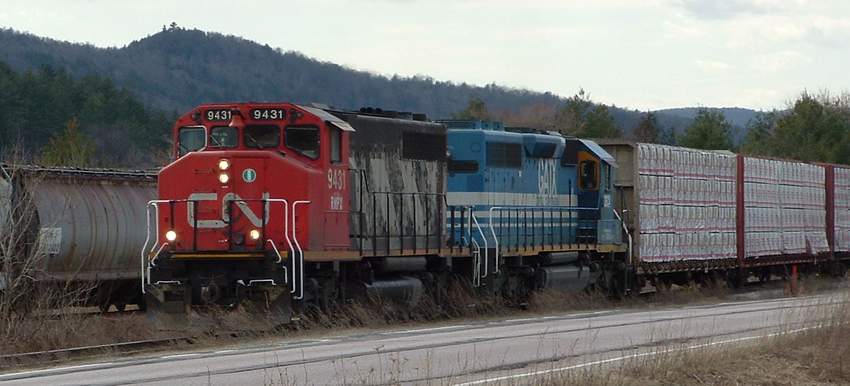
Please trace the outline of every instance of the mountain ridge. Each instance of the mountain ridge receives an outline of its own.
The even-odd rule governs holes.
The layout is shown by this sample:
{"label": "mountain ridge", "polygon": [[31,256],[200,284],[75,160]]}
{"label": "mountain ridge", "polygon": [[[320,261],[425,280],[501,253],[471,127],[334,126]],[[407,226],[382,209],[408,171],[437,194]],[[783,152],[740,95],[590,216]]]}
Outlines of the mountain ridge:
{"label": "mountain ridge", "polygon": [[[397,75],[389,77],[316,59],[294,51],[287,51],[231,35],[172,27],[118,47],[99,48],[89,44],[71,43],[6,29],[0,30],[0,59],[19,71],[31,70],[44,66],[63,68],[73,76],[80,77],[93,73],[108,77],[118,85],[135,93],[147,104],[166,111],[178,112],[187,110],[201,103],[243,101],[291,101],[303,103],[317,102],[346,109],[373,106],[394,110],[423,112],[432,118],[446,117],[464,108],[472,97],[482,99],[492,111],[515,111],[520,107],[533,104],[561,105],[566,98],[552,93],[502,86],[492,83],[484,86],[436,80],[427,76],[402,77]],[[659,126],[681,132],[690,124],[698,107],[681,107],[653,111]],[[743,139],[745,123],[757,114],[756,110],[734,107],[718,108],[736,128],[735,143]],[[628,134],[638,123],[645,112],[608,105],[615,122]]]}

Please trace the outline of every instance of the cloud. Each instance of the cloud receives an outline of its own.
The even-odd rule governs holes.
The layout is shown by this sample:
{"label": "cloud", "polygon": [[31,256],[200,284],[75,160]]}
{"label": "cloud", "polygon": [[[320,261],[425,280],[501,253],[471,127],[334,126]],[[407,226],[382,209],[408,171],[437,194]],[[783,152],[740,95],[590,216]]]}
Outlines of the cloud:
{"label": "cloud", "polygon": [[765,72],[765,71],[774,73],[787,71],[804,65],[811,64],[813,60],[811,58],[800,52],[792,50],[784,50],[755,56],[752,61],[752,70],[755,71]]}
{"label": "cloud", "polygon": [[729,19],[744,15],[751,14],[768,13],[776,11],[775,5],[768,1],[749,0],[680,0],[678,4],[694,17],[702,19],[717,20]]}
{"label": "cloud", "polygon": [[701,69],[705,71],[715,71],[713,72],[722,71],[726,71],[734,69],[733,65],[722,61],[714,60],[696,60],[695,62],[697,66]]}

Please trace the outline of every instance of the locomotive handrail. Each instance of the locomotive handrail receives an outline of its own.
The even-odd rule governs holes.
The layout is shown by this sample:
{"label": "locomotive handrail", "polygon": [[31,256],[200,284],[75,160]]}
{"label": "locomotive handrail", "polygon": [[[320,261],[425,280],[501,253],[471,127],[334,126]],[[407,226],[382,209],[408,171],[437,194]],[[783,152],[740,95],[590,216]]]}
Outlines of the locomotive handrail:
{"label": "locomotive handrail", "polygon": [[[283,204],[284,214],[284,237],[290,250],[293,250],[293,246],[288,234],[289,223],[288,208],[289,205],[287,199],[273,199],[265,199],[271,202],[279,202]],[[277,262],[284,271],[285,284],[289,284],[289,272],[287,266],[283,264],[281,264],[283,259],[278,250],[273,240],[266,237],[266,232],[263,232],[263,236],[266,240],[266,243],[270,243],[275,253],[278,258]],[[293,282],[293,287],[295,284]]]}
{"label": "locomotive handrail", "polygon": [[[304,291],[304,257],[303,252],[297,238],[296,231],[297,224],[296,223],[296,207],[300,204],[306,204],[308,205],[312,202],[308,200],[300,200],[292,202],[292,237],[297,253],[297,260],[299,260],[300,282],[293,282],[293,286],[296,287],[300,287],[298,294],[293,299],[299,300],[303,299]],[[295,278],[295,267],[296,259],[293,259],[293,281]],[[290,293],[295,293],[295,289]]]}
{"label": "locomotive handrail", "polygon": [[[469,222],[469,228],[468,230],[470,239],[475,245],[479,250],[479,261],[476,267],[477,270],[476,275],[480,286],[480,278],[486,278],[488,274],[488,268],[489,252],[488,243],[474,213],[472,206],[468,207],[470,213]],[[471,236],[472,226],[473,222],[481,237],[484,244],[484,273],[485,274],[481,275],[480,260],[480,248],[476,240]]]}
{"label": "locomotive handrail", "polygon": [[[427,231],[423,234],[417,234],[416,210],[417,198],[421,198],[426,208],[426,213],[432,213],[427,209],[430,205],[430,198],[441,198],[445,207],[446,200],[445,193],[431,192],[418,192],[372,191],[366,170],[348,167],[348,172],[358,181],[357,194],[357,200],[352,202],[351,215],[357,216],[357,224],[356,234],[359,255],[364,255],[366,241],[371,239],[371,252],[373,256],[378,256],[378,240],[384,239],[385,243],[381,249],[388,254],[392,252],[391,239],[395,238],[399,239],[399,251],[404,252],[404,238],[413,238],[412,248],[415,253],[420,247],[417,241],[419,237],[425,237],[424,248],[426,253],[430,253],[432,237],[441,240],[442,234],[442,221],[435,221],[436,228],[432,228],[430,219],[426,219],[425,227]],[[405,200],[409,195],[414,201],[411,207],[414,225],[412,234],[404,235],[404,220]],[[387,219],[385,228],[382,235],[378,235],[377,222],[377,206],[380,198],[385,200]],[[371,233],[367,226],[366,216],[368,215],[364,209],[364,200],[371,197]],[[391,213],[402,213],[398,216],[399,234],[393,234],[390,229],[393,221]],[[390,212],[391,202],[395,203],[398,198],[399,207],[397,211]],[[441,203],[436,199],[434,202],[438,207]],[[355,201],[358,208],[353,209]],[[436,213],[444,213],[439,209]],[[435,247],[438,251],[441,246]],[[391,208],[396,209],[395,204]]]}
{"label": "locomotive handrail", "polygon": [[[146,250],[147,252],[148,260],[150,260],[149,256],[153,253],[159,243],[159,204],[167,202],[186,202],[190,200],[149,200],[146,206],[146,239],[141,251],[140,256],[141,282],[142,286],[141,287],[142,294],[145,294],[145,285],[150,283],[150,275],[146,275],[146,273],[150,268],[151,261],[146,262]],[[151,239],[150,208],[154,207],[154,216],[156,219],[155,229],[156,241],[151,247],[149,251],[147,251],[148,244],[150,243]],[[154,260],[168,244],[169,243],[164,243],[157,251],[154,256]]]}
{"label": "locomotive handrail", "polygon": [[[554,206],[495,206],[488,209],[488,219],[490,232],[494,239],[495,245],[495,273],[500,273],[500,251],[499,240],[494,229],[493,222],[493,212],[497,210],[511,210],[515,209],[534,210],[550,210],[555,209],[555,210],[572,212],[573,211],[595,211],[600,209],[593,207]],[[510,221],[508,224],[510,228]],[[572,221],[570,216],[570,222]]]}
{"label": "locomotive handrail", "polygon": [[[264,202],[278,202],[283,204],[284,214],[284,238],[290,251],[293,251],[292,286],[290,293],[296,293],[298,284],[295,275],[296,274],[295,259],[300,256],[302,268],[301,280],[302,278],[301,291],[303,297],[303,251],[301,251],[300,246],[295,238],[295,205],[298,203],[305,203],[305,201],[297,201],[292,204],[293,212],[292,221],[293,225],[292,236],[290,240],[289,227],[289,202],[285,199],[266,198],[264,199],[232,199],[226,200],[229,206],[229,202]],[[266,244],[270,242],[275,253],[278,258],[277,263],[282,263],[282,257],[272,239],[266,238],[266,232],[263,230],[263,238],[266,239]],[[290,284],[289,276],[290,272],[286,265],[280,265],[284,271],[285,283]],[[265,228],[266,208],[263,204],[263,225]],[[295,244],[292,243],[294,238]],[[306,203],[310,203],[308,200]]]}
{"label": "locomotive handrail", "polygon": [[[288,232],[288,222],[289,218],[288,213],[288,209],[289,204],[286,199],[275,199],[269,198],[264,201],[273,202],[279,202],[283,204],[284,214],[284,236],[288,246],[291,251],[292,249],[292,243],[289,237]],[[266,238],[266,234],[264,231],[263,236],[267,242],[271,241],[274,250],[278,257],[277,263],[279,264],[282,262],[282,258],[278,251],[276,246],[273,240]],[[286,269],[285,265],[283,268]],[[288,276],[288,271],[286,275]],[[288,278],[287,281],[288,284]]]}
{"label": "locomotive handrail", "polygon": [[473,276],[473,287],[480,287],[480,269],[481,271],[480,262],[480,247],[478,243],[475,239],[471,239],[471,244],[475,249],[471,253],[474,258],[473,265],[474,269]]}
{"label": "locomotive handrail", "polygon": [[[370,226],[371,230],[364,228],[366,212],[362,210],[355,212],[360,216],[358,237],[359,241],[359,252],[363,256],[364,246],[364,240],[371,240],[371,251],[373,256],[378,256],[379,246],[378,240],[384,240],[380,250],[388,254],[393,250],[392,240],[397,238],[399,251],[403,252],[405,248],[404,239],[413,239],[412,248],[414,252],[420,248],[429,253],[432,247],[431,240],[436,239],[441,243],[443,232],[441,226],[444,214],[439,198],[445,199],[445,194],[441,193],[421,192],[403,192],[378,191],[365,193],[372,198],[370,211],[371,219]],[[425,208],[426,215],[434,212],[429,210],[433,198],[433,205],[440,208],[436,211],[439,217],[438,221],[432,221],[430,217],[426,217],[424,225],[425,233],[418,233],[419,225],[416,221],[417,206],[420,202]],[[383,212],[387,219],[382,226],[383,229],[378,229],[378,204],[384,205]],[[406,209],[411,211],[413,224],[411,234],[405,234],[405,224],[410,222],[405,215]],[[424,237],[424,247],[420,246],[419,237]],[[398,225],[398,232],[393,232],[392,225]],[[360,193],[360,201],[364,199],[364,194]],[[439,251],[440,245],[433,248]]]}
{"label": "locomotive handrail", "polygon": [[[140,256],[142,293],[145,294],[145,285],[151,285],[150,276],[147,272],[153,266],[155,266],[154,261],[170,243],[159,244],[159,205],[165,203],[173,204],[176,203],[191,203],[194,205],[199,200],[181,199],[175,200],[150,200],[146,206],[146,239],[143,245]],[[274,240],[266,237],[265,227],[265,223],[268,216],[267,213],[266,203],[282,203],[284,211],[284,238],[290,250],[296,251],[289,234],[289,204],[286,199],[282,199],[264,198],[265,199],[230,199],[224,200],[228,205],[232,202],[239,202],[243,203],[254,202],[263,202],[263,238],[267,241],[263,245],[270,242],[275,253],[278,258],[277,263],[282,263],[282,256],[274,243]],[[151,242],[151,221],[150,210],[153,206],[156,222],[154,228],[154,234],[156,239],[148,251],[148,246]],[[289,269],[284,265],[280,266],[284,270],[285,283],[289,284]],[[297,254],[303,258],[303,252],[301,252],[299,244]],[[295,283],[293,283],[292,294],[296,291]],[[294,265],[293,261],[293,281],[295,278]],[[294,236],[294,223],[293,225],[293,238]],[[175,221],[172,217],[171,222]]]}
{"label": "locomotive handrail", "polygon": [[[140,261],[141,269],[141,287],[142,294],[145,294],[145,285],[151,285],[149,272],[151,267],[156,259],[169,244],[166,242],[159,246],[159,204],[165,203],[190,202],[194,203],[196,200],[183,199],[173,200],[165,200],[159,199],[147,201],[146,210],[146,239],[141,251]],[[150,208],[154,207],[154,216],[156,220],[154,233],[156,237],[156,241],[151,246],[150,250],[147,250],[147,247],[151,240]],[[148,260],[146,265],[146,249]],[[172,216],[171,221],[174,221]],[[159,248],[157,249],[158,244]],[[154,253],[155,248],[156,252]]]}

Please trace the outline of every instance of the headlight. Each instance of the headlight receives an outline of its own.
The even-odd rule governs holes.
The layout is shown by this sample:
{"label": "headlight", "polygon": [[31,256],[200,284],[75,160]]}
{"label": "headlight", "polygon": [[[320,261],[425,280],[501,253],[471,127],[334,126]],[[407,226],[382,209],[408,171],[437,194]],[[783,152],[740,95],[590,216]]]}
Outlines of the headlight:
{"label": "headlight", "polygon": [[166,232],[165,236],[168,241],[171,242],[175,241],[177,236],[176,232],[172,230],[170,230]]}
{"label": "headlight", "polygon": [[259,231],[256,229],[254,229],[249,232],[250,237],[254,240],[258,240],[259,239],[261,235]]}
{"label": "headlight", "polygon": [[229,161],[226,159],[221,159],[218,163],[218,168],[223,171],[228,169],[230,165]]}
{"label": "headlight", "polygon": [[229,175],[226,173],[221,173],[219,176],[219,180],[222,184],[226,184],[229,180]]}

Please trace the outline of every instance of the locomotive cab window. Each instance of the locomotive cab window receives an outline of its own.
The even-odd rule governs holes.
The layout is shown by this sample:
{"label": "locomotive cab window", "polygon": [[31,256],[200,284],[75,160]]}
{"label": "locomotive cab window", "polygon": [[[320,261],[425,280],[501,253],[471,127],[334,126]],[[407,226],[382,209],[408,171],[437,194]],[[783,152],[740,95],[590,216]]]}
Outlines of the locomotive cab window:
{"label": "locomotive cab window", "polygon": [[319,131],[317,127],[313,126],[288,126],[285,131],[285,136],[286,146],[294,150],[300,154],[312,159],[317,159],[319,156]]}
{"label": "locomotive cab window", "polygon": [[238,146],[238,131],[236,127],[222,126],[212,127],[210,134],[210,146],[222,148],[232,148]]}
{"label": "locomotive cab window", "polygon": [[280,141],[280,129],[274,125],[249,125],[245,127],[243,134],[243,141],[246,147],[259,149],[270,148],[278,148]]}
{"label": "locomotive cab window", "polygon": [[579,185],[582,190],[596,190],[598,186],[597,163],[591,160],[582,160],[579,165]]}
{"label": "locomotive cab window", "polygon": [[187,153],[199,150],[205,146],[206,140],[205,130],[203,127],[195,126],[183,127],[178,131],[178,153],[181,157]]}
{"label": "locomotive cab window", "polygon": [[334,163],[338,163],[342,161],[341,151],[342,131],[335,127],[329,127],[329,132],[330,144],[329,148],[330,154],[330,161]]}

